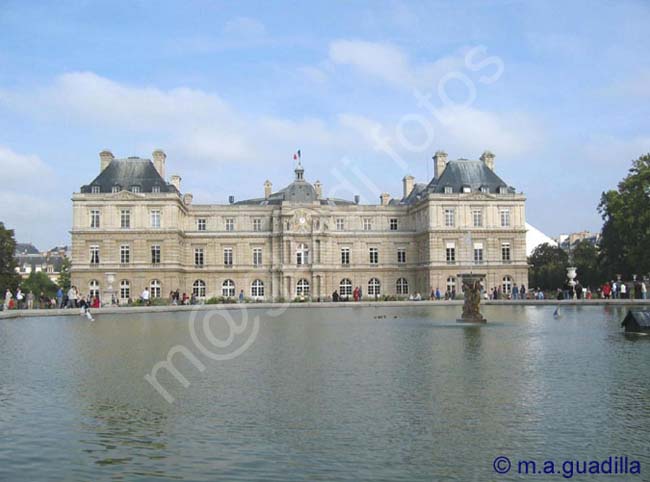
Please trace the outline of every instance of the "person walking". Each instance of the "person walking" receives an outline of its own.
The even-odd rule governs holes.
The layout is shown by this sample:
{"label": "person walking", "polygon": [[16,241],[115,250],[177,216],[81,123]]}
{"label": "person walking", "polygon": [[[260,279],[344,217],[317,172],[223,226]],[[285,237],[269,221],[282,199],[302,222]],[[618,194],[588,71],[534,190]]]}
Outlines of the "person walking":
{"label": "person walking", "polygon": [[63,301],[64,293],[62,288],[60,286],[57,290],[56,295],[57,304],[57,308],[63,308]]}
{"label": "person walking", "polygon": [[242,289],[239,294],[239,303],[243,303],[244,301],[244,293],[243,289]]}
{"label": "person walking", "polygon": [[527,299],[526,298],[526,288],[524,284],[521,284],[519,291],[520,298],[523,300]]}
{"label": "person walking", "polygon": [[3,306],[3,310],[5,311],[9,309],[10,307],[11,302],[13,298],[13,295],[9,288],[7,288],[5,294]]}
{"label": "person walking", "polygon": [[73,308],[75,307],[76,295],[76,291],[74,286],[71,286],[67,293],[68,299],[67,303],[66,308]]}
{"label": "person walking", "polygon": [[619,291],[620,289],[620,298],[622,299],[626,299],[627,297],[627,287],[625,283],[621,281]]}
{"label": "person walking", "polygon": [[150,305],[150,293],[147,286],[146,286],[141,295],[141,297],[143,305],[148,306]]}
{"label": "person walking", "polygon": [[27,303],[27,309],[29,310],[33,309],[34,297],[34,295],[32,291],[30,290],[27,295],[26,297]]}

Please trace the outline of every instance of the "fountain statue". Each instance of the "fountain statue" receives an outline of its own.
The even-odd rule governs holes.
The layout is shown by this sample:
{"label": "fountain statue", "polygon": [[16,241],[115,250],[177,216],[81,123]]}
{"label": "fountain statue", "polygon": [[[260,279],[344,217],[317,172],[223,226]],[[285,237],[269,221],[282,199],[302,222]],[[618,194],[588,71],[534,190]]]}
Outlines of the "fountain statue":
{"label": "fountain statue", "polygon": [[464,302],[462,315],[458,322],[483,323],[487,321],[481,314],[479,309],[481,297],[482,285],[482,281],[486,275],[469,273],[470,274],[460,274],[457,276],[461,279],[464,296]]}
{"label": "fountain statue", "polygon": [[576,274],[577,268],[575,267],[567,267],[567,272],[568,284],[574,294],[573,296],[574,298],[576,297],[575,292],[575,285],[577,284],[575,280],[577,273]]}

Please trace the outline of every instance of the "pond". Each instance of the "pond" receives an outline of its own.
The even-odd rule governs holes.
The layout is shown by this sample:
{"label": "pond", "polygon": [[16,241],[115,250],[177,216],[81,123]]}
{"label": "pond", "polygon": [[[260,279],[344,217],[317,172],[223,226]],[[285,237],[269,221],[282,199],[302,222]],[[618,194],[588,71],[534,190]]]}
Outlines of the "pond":
{"label": "pond", "polygon": [[[620,323],[627,309],[601,306],[563,307],[560,318],[553,318],[553,306],[486,306],[482,310],[489,322],[485,327],[456,324],[460,306],[427,306],[336,308],[232,311],[232,320],[217,313],[97,314],[94,324],[78,316],[0,320],[0,480],[279,480],[360,480],[449,481],[522,480],[516,472],[519,460],[587,461],[626,456],[639,462],[643,475],[618,477],[618,480],[647,480],[650,460],[650,337],[623,334]],[[154,375],[162,391],[144,378],[171,353],[179,379],[163,367]],[[217,343],[242,324],[245,315],[246,327],[219,355],[210,357]],[[492,463],[499,456],[509,457],[513,467],[507,475],[496,475]],[[524,480],[561,479],[530,473]],[[593,480],[593,476],[572,473],[573,480]]]}

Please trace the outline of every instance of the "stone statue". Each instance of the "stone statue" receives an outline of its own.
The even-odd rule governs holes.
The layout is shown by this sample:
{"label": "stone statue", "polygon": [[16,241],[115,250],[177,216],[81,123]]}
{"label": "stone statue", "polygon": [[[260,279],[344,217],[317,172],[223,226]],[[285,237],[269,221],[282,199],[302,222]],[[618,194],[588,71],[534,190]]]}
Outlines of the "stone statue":
{"label": "stone statue", "polygon": [[483,323],[487,321],[482,315],[479,308],[480,304],[482,284],[481,283],[483,276],[470,274],[462,274],[458,276],[462,279],[463,292],[464,294],[464,300],[462,316],[456,321],[463,322],[479,322]]}

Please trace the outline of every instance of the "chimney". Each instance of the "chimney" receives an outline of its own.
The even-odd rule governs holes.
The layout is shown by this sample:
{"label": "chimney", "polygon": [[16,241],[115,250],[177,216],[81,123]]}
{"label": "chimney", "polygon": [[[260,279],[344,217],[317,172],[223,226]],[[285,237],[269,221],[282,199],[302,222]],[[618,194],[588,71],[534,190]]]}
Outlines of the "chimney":
{"label": "chimney", "polygon": [[485,150],[487,151],[484,151],[480,158],[480,160],[484,162],[484,163],[490,170],[494,171],[495,163],[494,164],[495,155],[491,152],[489,150]]}
{"label": "chimney", "polygon": [[100,160],[100,172],[102,172],[110,163],[114,158],[113,153],[109,150],[104,150],[99,153]]}
{"label": "chimney", "polygon": [[414,187],[414,177],[410,175],[408,175],[403,178],[403,197],[406,198],[412,191]]}
{"label": "chimney", "polygon": [[164,180],[165,177],[165,165],[166,155],[163,150],[157,149],[152,154],[153,162],[155,167],[157,171]]}
{"label": "chimney", "polygon": [[360,201],[360,197],[359,195],[355,195],[354,198],[354,203],[358,205]]}
{"label": "chimney", "polygon": [[270,180],[266,180],[264,183],[264,195],[265,199],[267,199],[271,196],[272,192],[272,184]]}
{"label": "chimney", "polygon": [[229,200],[229,204],[234,204],[235,200],[235,196],[234,195],[230,195],[228,199]]}
{"label": "chimney", "polygon": [[391,195],[388,193],[382,193],[380,196],[380,201],[382,206],[387,206],[389,203],[391,199]]}
{"label": "chimney", "polygon": [[314,184],[316,199],[321,199],[322,195],[322,185],[318,179]]}
{"label": "chimney", "polygon": [[433,157],[434,163],[434,178],[439,179],[444,171],[445,168],[448,161],[448,156],[446,152],[440,150],[435,153]]}
{"label": "chimney", "polygon": [[193,195],[190,193],[186,193],[183,197],[183,203],[187,206],[191,205],[193,200]]}
{"label": "chimney", "polygon": [[178,175],[172,175],[170,179],[170,183],[174,186],[179,193],[180,193],[180,189],[181,177]]}

